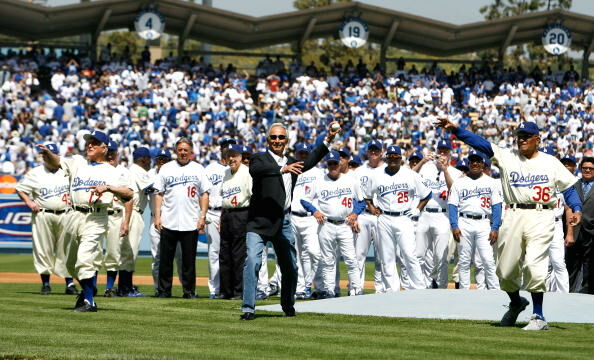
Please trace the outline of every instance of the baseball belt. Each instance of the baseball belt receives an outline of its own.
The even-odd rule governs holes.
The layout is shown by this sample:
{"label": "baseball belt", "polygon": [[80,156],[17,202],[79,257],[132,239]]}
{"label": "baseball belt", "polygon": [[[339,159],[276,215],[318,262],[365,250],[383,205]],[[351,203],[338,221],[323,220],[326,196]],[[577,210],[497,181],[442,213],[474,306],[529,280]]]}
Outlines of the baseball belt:
{"label": "baseball belt", "polygon": [[299,217],[307,217],[311,215],[311,214],[307,212],[301,213],[303,212],[296,212],[292,211],[291,214]]}
{"label": "baseball belt", "polygon": [[100,213],[106,211],[106,209],[102,208],[85,207],[75,206],[74,205],[74,210],[84,213]]}
{"label": "baseball belt", "polygon": [[460,216],[470,219],[479,220],[486,219],[489,217],[486,215],[475,215],[464,213],[460,213]]}
{"label": "baseball belt", "polygon": [[344,219],[340,220],[328,219],[326,219],[326,221],[332,224],[336,225],[340,225],[345,223],[345,220]]}
{"label": "baseball belt", "polygon": [[48,209],[40,209],[40,212],[49,213],[59,215],[64,213],[68,211],[69,209],[56,210]]}
{"label": "baseball belt", "polygon": [[530,210],[539,209],[550,209],[552,208],[547,205],[539,204],[511,204],[509,205],[511,209],[532,209]]}
{"label": "baseball belt", "polygon": [[446,211],[446,209],[442,208],[425,208],[423,211],[430,213],[445,213]]}
{"label": "baseball belt", "polygon": [[411,210],[407,210],[400,212],[394,212],[386,211],[382,210],[381,214],[397,217],[400,216],[406,216],[410,211]]}

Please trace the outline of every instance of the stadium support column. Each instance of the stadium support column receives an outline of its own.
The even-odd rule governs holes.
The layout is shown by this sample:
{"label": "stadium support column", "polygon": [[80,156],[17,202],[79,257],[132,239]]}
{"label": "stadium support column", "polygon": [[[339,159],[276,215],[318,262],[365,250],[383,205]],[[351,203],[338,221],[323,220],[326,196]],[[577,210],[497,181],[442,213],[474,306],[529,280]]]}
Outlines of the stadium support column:
{"label": "stadium support column", "polygon": [[180,35],[178,41],[178,60],[181,60],[183,53],[184,45],[187,38],[196,20],[197,16],[195,13],[192,13],[187,20],[183,31]]}
{"label": "stadium support column", "polygon": [[304,46],[305,41],[308,40],[317,22],[317,18],[313,17],[309,21],[305,30],[298,44],[297,55],[300,63],[302,63],[303,48]]}
{"label": "stadium support column", "polygon": [[[209,53],[212,49],[212,48],[211,44],[204,43],[202,40],[200,46],[201,48],[199,49],[203,52],[207,52],[204,55],[204,63],[206,64],[210,64],[212,63],[211,59],[211,55]],[[203,7],[204,6],[212,7],[212,0],[202,0]],[[193,1],[195,0],[190,0]]]}
{"label": "stadium support column", "polygon": [[112,13],[112,8],[106,8],[94,32],[91,37],[91,58],[93,61],[97,61],[97,51],[98,39]]}
{"label": "stadium support column", "polygon": [[499,50],[498,57],[498,62],[500,67],[503,67],[503,65],[505,53],[507,49],[511,43],[518,29],[518,25],[513,25],[510,29],[507,35],[503,44],[502,45]]}
{"label": "stadium support column", "polygon": [[399,21],[395,19],[392,23],[385,37],[380,50],[380,66],[385,73],[386,70],[386,53],[395,35],[399,25]]}
{"label": "stadium support column", "polygon": [[588,46],[584,47],[584,52],[582,58],[581,80],[586,81],[589,77],[589,58],[591,54],[594,50],[594,37],[593,35]]}

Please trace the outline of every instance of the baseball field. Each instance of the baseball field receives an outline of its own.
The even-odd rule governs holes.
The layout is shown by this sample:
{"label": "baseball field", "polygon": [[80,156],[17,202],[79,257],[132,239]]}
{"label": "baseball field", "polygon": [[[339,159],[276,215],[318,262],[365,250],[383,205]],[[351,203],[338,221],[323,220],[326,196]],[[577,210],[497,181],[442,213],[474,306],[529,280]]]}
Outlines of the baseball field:
{"label": "baseball field", "polygon": [[[143,298],[97,298],[99,312],[78,314],[71,311],[75,297],[63,294],[64,286],[61,280],[53,279],[53,295],[39,296],[39,284],[26,279],[36,279],[30,255],[0,255],[0,359],[303,359],[349,359],[353,358],[416,359],[592,359],[594,352],[594,325],[552,323],[550,332],[524,332],[519,328],[500,328],[496,322],[480,321],[454,321],[313,314],[299,314],[294,318],[287,318],[279,314],[258,311],[256,321],[239,322],[240,301],[209,300],[204,298],[207,293],[206,286],[199,287],[197,292],[204,297],[195,300]],[[149,275],[150,259],[140,258],[138,275]],[[206,276],[206,260],[198,260],[198,276]],[[258,304],[276,304],[280,299],[273,298]],[[21,274],[13,280],[7,279],[7,272]],[[150,294],[151,285],[145,285],[140,288]],[[181,290],[176,288],[173,295],[180,296]]]}

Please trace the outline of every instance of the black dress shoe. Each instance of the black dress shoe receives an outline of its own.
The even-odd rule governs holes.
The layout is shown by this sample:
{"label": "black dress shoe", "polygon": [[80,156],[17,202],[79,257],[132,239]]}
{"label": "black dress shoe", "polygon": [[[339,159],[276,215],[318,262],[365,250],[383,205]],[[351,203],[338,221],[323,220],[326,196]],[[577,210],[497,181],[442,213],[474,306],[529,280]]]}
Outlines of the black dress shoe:
{"label": "black dress shoe", "polygon": [[198,295],[194,293],[184,293],[183,296],[184,299],[194,299],[198,298]]}
{"label": "black dress shoe", "polygon": [[255,318],[255,314],[250,312],[245,312],[240,316],[240,320],[244,321],[250,320],[254,320]]}
{"label": "black dress shoe", "polygon": [[285,314],[286,317],[295,317],[296,315],[295,309],[294,308],[290,308],[292,309],[283,310]]}

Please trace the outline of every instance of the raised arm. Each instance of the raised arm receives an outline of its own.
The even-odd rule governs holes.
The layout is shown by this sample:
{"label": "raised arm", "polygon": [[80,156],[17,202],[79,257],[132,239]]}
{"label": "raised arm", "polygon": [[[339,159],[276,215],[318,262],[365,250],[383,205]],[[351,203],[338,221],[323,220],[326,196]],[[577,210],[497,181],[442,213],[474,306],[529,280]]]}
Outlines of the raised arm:
{"label": "raised arm", "polygon": [[479,151],[484,153],[490,158],[494,156],[494,153],[490,142],[480,136],[473,133],[469,131],[459,128],[452,123],[446,118],[438,118],[434,125],[445,129],[453,133],[459,139],[470,146]]}
{"label": "raised arm", "polygon": [[60,168],[61,167],[60,156],[51,152],[45,145],[39,144],[37,145],[36,145],[38,149],[41,153],[45,163],[48,169],[55,170]]}

